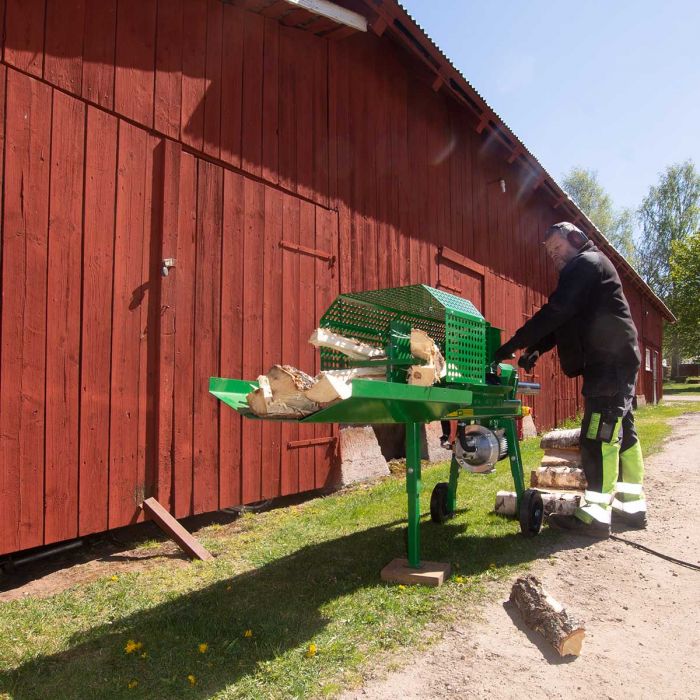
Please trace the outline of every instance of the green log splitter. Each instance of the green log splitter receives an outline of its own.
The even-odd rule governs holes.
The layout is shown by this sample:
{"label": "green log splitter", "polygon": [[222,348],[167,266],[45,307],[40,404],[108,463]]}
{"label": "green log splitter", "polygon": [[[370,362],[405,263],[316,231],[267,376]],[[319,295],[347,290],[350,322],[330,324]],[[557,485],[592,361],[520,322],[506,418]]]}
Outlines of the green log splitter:
{"label": "green log splitter", "polygon": [[[339,295],[320,320],[320,327],[385,349],[386,358],[357,362],[335,350],[321,348],[321,370],[345,369],[368,364],[386,366],[386,380],[353,379],[351,396],[300,419],[282,419],[303,423],[373,424],[402,423],[406,425],[406,488],[408,496],[407,576],[394,579],[434,582],[420,577],[420,495],[421,491],[420,424],[443,419],[458,420],[458,426],[448,483],[437,483],[431,497],[431,519],[441,524],[455,514],[458,476],[461,468],[477,472],[492,468],[495,462],[508,456],[517,497],[522,534],[529,537],[539,534],[543,517],[542,499],[538,493],[525,487],[515,419],[522,416],[522,405],[515,393],[537,393],[539,385],[519,383],[516,369],[506,363],[496,367],[491,362],[494,351],[501,343],[501,331],[488,323],[470,301],[424,284]],[[408,367],[422,362],[410,353],[410,332],[412,328],[423,329],[438,345],[446,363],[447,374],[438,385],[427,387],[406,384]],[[211,377],[210,392],[246,418],[259,419],[248,407],[246,395],[258,386],[256,381]]]}

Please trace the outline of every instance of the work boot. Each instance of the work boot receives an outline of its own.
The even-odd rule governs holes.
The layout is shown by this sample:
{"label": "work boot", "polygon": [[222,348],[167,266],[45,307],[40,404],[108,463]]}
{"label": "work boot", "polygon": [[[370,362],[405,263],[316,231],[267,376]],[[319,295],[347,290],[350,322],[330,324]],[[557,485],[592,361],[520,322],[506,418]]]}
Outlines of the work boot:
{"label": "work boot", "polygon": [[623,511],[614,510],[613,511],[613,519],[618,522],[624,523],[624,524],[636,529],[645,529],[648,523],[646,511],[634,513],[627,513]]}
{"label": "work boot", "polygon": [[577,517],[573,516],[558,514],[551,514],[548,519],[549,525],[557,529],[565,530],[589,537],[600,539],[610,538],[611,530],[610,524],[598,522],[594,520],[589,524],[585,523]]}

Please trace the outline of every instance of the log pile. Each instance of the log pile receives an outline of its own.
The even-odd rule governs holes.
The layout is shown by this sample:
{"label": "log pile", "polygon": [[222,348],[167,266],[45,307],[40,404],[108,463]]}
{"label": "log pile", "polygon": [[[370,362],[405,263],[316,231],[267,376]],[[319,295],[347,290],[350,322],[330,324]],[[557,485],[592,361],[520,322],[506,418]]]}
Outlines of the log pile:
{"label": "log pile", "polygon": [[[349,398],[352,393],[351,385],[354,378],[371,379],[385,379],[387,367],[383,364],[376,367],[362,367],[323,371],[314,377],[290,365],[275,365],[265,374],[258,377],[258,387],[247,395],[247,402],[252,411],[260,417],[299,418],[309,415],[338,401]],[[424,363],[410,367],[407,383],[425,386],[433,385],[446,375],[446,365],[438,346],[428,334],[418,329],[411,329],[411,354]],[[385,350],[352,338],[348,338],[319,327],[311,335],[309,342],[317,348],[328,348],[341,353],[350,359],[358,361],[381,360],[386,358]]]}
{"label": "log pile", "polygon": [[510,601],[520,612],[524,621],[529,627],[538,632],[548,641],[561,656],[573,655],[579,657],[585,633],[585,628],[582,622],[571,616],[563,606],[546,592],[537,578],[531,575],[516,579],[511,591]]}
{"label": "log pile", "polygon": [[586,486],[585,475],[581,469],[580,438],[580,429],[552,430],[541,437],[540,446],[545,451],[540,467],[531,473],[531,484],[533,488],[585,490]]}

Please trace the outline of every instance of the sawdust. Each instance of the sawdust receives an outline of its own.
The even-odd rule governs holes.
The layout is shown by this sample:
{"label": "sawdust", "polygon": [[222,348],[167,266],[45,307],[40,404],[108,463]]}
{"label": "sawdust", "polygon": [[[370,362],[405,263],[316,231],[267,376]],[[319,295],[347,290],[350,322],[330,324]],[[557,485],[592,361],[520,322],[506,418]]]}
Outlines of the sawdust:
{"label": "sawdust", "polygon": [[[549,558],[546,552],[531,568],[553,595],[586,621],[587,632],[581,656],[561,659],[544,641],[524,626],[516,610],[506,603],[512,581],[494,587],[492,601],[483,609],[479,619],[464,620],[447,629],[444,639],[429,651],[405,659],[405,668],[342,696],[343,700],[457,698],[520,698],[544,695],[549,698],[697,697],[700,668],[700,574],[614,541],[593,542],[572,534]],[[694,496],[700,489],[700,413],[683,415],[675,420],[673,434],[660,453],[647,460],[647,488],[650,524],[645,532],[613,527],[616,534],[681,559],[700,564],[700,517]]]}

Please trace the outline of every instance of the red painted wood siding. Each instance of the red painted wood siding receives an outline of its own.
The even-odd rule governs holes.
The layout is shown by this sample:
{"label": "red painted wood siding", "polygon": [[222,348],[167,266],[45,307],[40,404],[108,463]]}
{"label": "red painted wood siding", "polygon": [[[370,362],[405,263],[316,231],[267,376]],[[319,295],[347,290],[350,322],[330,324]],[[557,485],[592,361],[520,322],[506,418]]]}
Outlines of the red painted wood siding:
{"label": "red painted wood siding", "polygon": [[[426,282],[470,296],[491,322],[510,334],[544,302],[556,277],[539,244],[544,228],[562,217],[520,164],[508,164],[508,153],[453,102],[431,88],[432,78],[386,37],[359,33],[340,41],[327,40],[217,0],[0,0],[4,25],[0,82],[0,149],[3,153],[2,286],[0,385],[0,554],[128,524],[142,518],[138,504],[153,494],[178,517],[323,486],[331,480],[335,445],[332,426],[258,425],[224,409],[206,392],[209,375],[254,377],[279,360],[316,372],[319,358],[306,339],[338,291]],[[552,354],[540,361],[532,378],[543,383],[541,396],[528,398],[539,427],[547,427],[574,413],[579,405],[578,384],[563,377]],[[630,284],[628,291],[643,350],[661,346],[661,319],[646,297]],[[297,251],[298,244],[330,255],[333,261]],[[160,260],[177,259],[167,278],[160,275]],[[289,448],[289,444],[319,439],[322,443]],[[442,247],[462,256],[446,260]]]}

